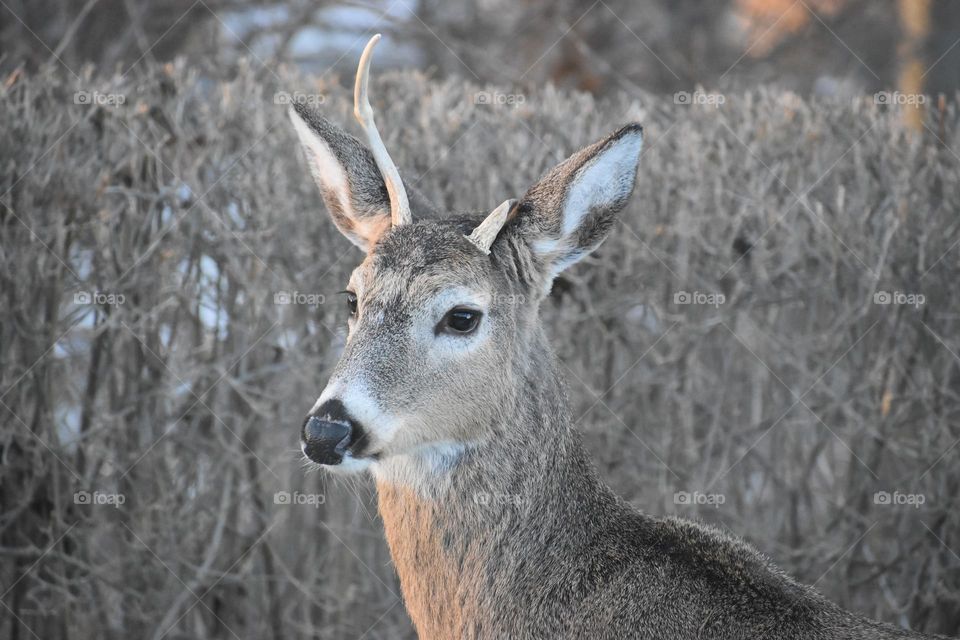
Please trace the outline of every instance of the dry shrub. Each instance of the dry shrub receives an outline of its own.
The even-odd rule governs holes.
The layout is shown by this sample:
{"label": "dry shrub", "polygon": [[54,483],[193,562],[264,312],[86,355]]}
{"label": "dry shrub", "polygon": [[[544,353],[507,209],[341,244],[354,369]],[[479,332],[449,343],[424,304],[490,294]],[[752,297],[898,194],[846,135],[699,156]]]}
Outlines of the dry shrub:
{"label": "dry shrub", "polygon": [[[243,69],[232,82],[217,83],[175,64],[125,78],[47,73],[16,78],[0,95],[0,234],[0,416],[0,584],[0,636],[46,638],[413,637],[383,542],[370,484],[334,482],[301,470],[296,432],[343,344],[345,317],[336,295],[360,256],[326,219],[276,91],[302,92],[332,118],[351,125],[349,93],[334,82]],[[647,139],[637,191],[610,242],[559,281],[542,314],[566,369],[572,403],[604,478],[648,513],[701,517],[745,536],[787,569],[850,609],[915,628],[954,633],[960,628],[960,446],[958,306],[960,192],[956,103],[924,106],[926,129],[907,132],[899,110],[873,101],[812,102],[768,89],[727,96],[717,108],[649,96],[603,100],[546,89],[521,95],[413,74],[391,74],[375,82],[375,107],[389,147],[410,181],[450,209],[485,210],[526,187],[559,158],[630,119],[645,122]]]}

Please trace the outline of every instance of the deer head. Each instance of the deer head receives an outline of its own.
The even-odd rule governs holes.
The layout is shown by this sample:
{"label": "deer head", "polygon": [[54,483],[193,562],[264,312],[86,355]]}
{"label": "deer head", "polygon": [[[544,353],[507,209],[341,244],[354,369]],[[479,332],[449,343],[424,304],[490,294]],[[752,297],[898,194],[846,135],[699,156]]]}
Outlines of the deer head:
{"label": "deer head", "polygon": [[518,397],[511,373],[519,362],[529,362],[540,335],[539,306],[556,275],[601,245],[633,190],[642,142],[642,127],[633,123],[581,150],[551,170],[517,200],[508,199],[486,216],[439,215],[421,195],[406,190],[377,130],[367,96],[370,58],[379,36],[373,36],[361,57],[355,87],[355,111],[370,148],[302,105],[292,106],[290,115],[326,205],[338,229],[367,254],[347,283],[345,297],[350,314],[348,339],[344,353],[302,428],[303,453],[316,463],[344,471],[364,469],[393,457],[427,455],[443,461],[472,445],[496,437],[501,419]]}

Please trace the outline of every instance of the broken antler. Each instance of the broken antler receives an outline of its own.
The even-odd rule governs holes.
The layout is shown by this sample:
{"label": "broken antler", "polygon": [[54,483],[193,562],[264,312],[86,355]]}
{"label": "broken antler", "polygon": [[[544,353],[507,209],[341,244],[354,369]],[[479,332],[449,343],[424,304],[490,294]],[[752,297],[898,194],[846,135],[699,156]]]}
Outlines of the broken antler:
{"label": "broken antler", "polygon": [[490,248],[504,225],[507,221],[511,210],[517,201],[513,198],[505,201],[490,213],[472,232],[467,238],[469,240],[482,251],[486,254],[490,254]]}

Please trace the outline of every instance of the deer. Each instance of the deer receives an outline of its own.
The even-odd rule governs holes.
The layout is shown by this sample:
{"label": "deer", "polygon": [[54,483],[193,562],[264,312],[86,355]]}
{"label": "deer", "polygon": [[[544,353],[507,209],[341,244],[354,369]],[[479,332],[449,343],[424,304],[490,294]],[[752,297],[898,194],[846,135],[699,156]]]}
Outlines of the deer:
{"label": "deer", "polygon": [[560,365],[538,316],[558,274],[599,247],[634,191],[643,142],[642,125],[632,122],[563,160],[518,198],[509,198],[484,216],[441,211],[419,192],[406,187],[378,132],[368,94],[370,59],[380,35],[373,36],[361,55],[354,88],[354,111],[367,145],[305,104],[291,104],[288,113],[333,224],[366,255],[351,275],[344,295],[349,313],[346,345],[326,385],[299,430],[304,458],[334,474],[372,474],[386,539],[408,611],[420,639],[631,638],[660,639],[874,639],[928,637],[849,613],[786,574],[748,543],[717,528],[688,520],[645,515],[615,494],[600,478],[572,421]]}

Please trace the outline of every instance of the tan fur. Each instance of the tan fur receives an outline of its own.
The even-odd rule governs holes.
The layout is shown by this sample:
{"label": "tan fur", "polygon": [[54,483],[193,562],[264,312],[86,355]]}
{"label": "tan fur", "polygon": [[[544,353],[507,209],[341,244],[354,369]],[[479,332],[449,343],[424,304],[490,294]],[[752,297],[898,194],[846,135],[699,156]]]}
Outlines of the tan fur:
{"label": "tan fur", "polygon": [[[440,506],[434,501],[418,494],[414,489],[381,481],[378,485],[379,506],[392,559],[401,578],[401,584],[407,609],[412,618],[418,621],[417,627],[421,638],[466,638],[469,634],[467,626],[478,617],[473,607],[475,599],[467,596],[480,587],[463,578],[471,573],[469,567],[477,566],[479,559],[474,556],[459,556],[444,545],[442,531],[435,526]],[[430,580],[422,579],[429,574]]]}

